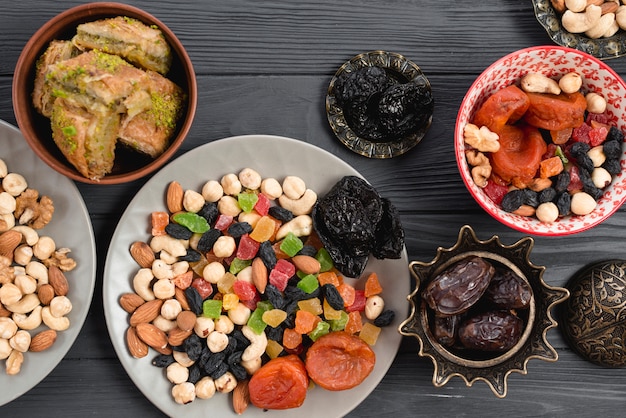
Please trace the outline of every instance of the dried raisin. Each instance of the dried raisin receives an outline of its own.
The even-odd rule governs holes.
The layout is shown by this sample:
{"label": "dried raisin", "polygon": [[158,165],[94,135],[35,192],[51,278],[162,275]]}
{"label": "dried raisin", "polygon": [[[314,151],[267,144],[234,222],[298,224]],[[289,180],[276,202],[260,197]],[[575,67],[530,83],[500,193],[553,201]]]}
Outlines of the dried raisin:
{"label": "dried raisin", "polygon": [[501,205],[503,210],[507,212],[513,212],[519,208],[523,204],[524,200],[524,193],[520,190],[512,190],[505,195],[502,200]]}
{"label": "dried raisin", "polygon": [[218,215],[219,215],[219,211],[216,203],[212,202],[206,202],[197,214],[201,216],[206,219],[209,224],[213,224],[216,220]]}
{"label": "dried raisin", "polygon": [[324,296],[327,302],[333,309],[338,310],[342,310],[344,307],[344,301],[341,295],[335,286],[331,284],[326,284],[322,286]]}
{"label": "dried raisin", "polygon": [[285,223],[291,221],[294,217],[293,213],[289,210],[280,206],[271,206],[269,209],[268,214],[274,218],[280,221]]}
{"label": "dried raisin", "polygon": [[387,309],[382,312],[373,322],[373,324],[379,327],[384,327],[390,325],[393,321],[395,317],[395,312],[392,310]]}
{"label": "dried raisin", "polygon": [[238,238],[246,234],[249,234],[253,229],[251,225],[247,222],[235,222],[228,227],[228,234],[234,238]]}
{"label": "dried raisin", "polygon": [[262,260],[268,270],[272,270],[275,266],[277,262],[277,258],[271,243],[270,241],[264,241],[259,245],[258,255]]}
{"label": "dried raisin", "polygon": [[203,307],[202,309],[203,299],[195,288],[191,286],[184,290],[185,295],[191,311],[198,315],[202,313]]}
{"label": "dried raisin", "polygon": [[206,253],[212,250],[213,246],[219,237],[222,236],[222,232],[218,229],[211,229],[206,232],[202,234],[202,235],[198,241],[196,249],[201,252]]}
{"label": "dried raisin", "polygon": [[548,187],[540,192],[538,197],[539,203],[553,202],[557,195],[557,193],[555,189],[551,187]]}
{"label": "dried raisin", "polygon": [[153,358],[153,359],[151,363],[152,365],[157,367],[164,368],[168,366],[174,362],[175,360],[171,354],[160,354]]}

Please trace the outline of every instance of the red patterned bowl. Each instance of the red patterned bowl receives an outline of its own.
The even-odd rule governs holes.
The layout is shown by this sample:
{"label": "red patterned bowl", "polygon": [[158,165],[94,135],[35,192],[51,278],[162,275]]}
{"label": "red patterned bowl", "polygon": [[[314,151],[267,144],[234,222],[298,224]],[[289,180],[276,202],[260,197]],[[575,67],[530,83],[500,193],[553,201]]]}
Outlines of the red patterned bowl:
{"label": "red patterned bowl", "polygon": [[472,84],[461,103],[456,122],[455,133],[455,149],[457,164],[462,178],[470,193],[484,210],[505,225],[525,233],[546,236],[562,236],[581,232],[599,224],[615,212],[626,199],[626,175],[623,169],[626,165],[626,154],[622,152],[621,161],[622,172],[613,178],[612,183],[606,188],[595,209],[588,216],[570,215],[562,217],[551,223],[541,222],[535,217],[520,216],[505,211],[488,197],[484,190],[476,185],[472,177],[465,155],[467,146],[464,141],[463,129],[471,119],[476,111],[489,96],[497,91],[514,83],[518,83],[521,77],[530,72],[537,72],[555,79],[572,71],[578,72],[583,78],[582,93],[595,92],[603,96],[607,101],[607,113],[611,124],[626,133],[626,83],[604,62],[588,54],[574,49],[557,46],[540,46],[520,50],[503,57],[488,67]]}

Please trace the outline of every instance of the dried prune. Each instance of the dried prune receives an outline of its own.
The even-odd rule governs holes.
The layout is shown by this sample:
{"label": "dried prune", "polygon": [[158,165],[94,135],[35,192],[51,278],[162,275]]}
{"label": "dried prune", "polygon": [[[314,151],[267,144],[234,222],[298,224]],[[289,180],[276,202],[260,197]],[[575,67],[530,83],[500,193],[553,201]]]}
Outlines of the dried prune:
{"label": "dried prune", "polygon": [[383,208],[383,215],[376,228],[375,236],[376,240],[372,253],[377,259],[396,259],[400,258],[404,247],[404,231],[401,224],[399,213],[390,200],[386,198],[382,198]]}
{"label": "dried prune", "polygon": [[334,86],[334,94],[340,106],[343,106],[349,103],[360,103],[369,100],[371,96],[384,90],[394,83],[384,68],[377,66],[366,66],[350,72],[343,72],[337,79]]}
{"label": "dried prune", "polygon": [[465,348],[487,351],[505,351],[511,348],[519,341],[522,332],[523,322],[520,318],[506,311],[492,311],[490,312],[480,313],[465,320],[461,323],[458,333],[458,339]]}
{"label": "dried prune", "polygon": [[495,272],[493,265],[482,258],[477,256],[469,256],[457,262],[431,280],[422,293],[423,298],[431,309],[441,315],[456,315],[467,311],[472,305],[478,301],[488,287],[489,283]]}
{"label": "dried prune", "polygon": [[393,310],[387,309],[386,308],[373,322],[373,324],[379,327],[384,327],[390,325],[393,321],[395,317],[395,313]]}
{"label": "dried prune", "polygon": [[381,93],[380,99],[378,105],[378,115],[381,124],[384,129],[384,139],[388,141],[401,138],[418,130],[419,128],[428,124],[434,107],[434,103],[431,91],[427,84],[423,82],[423,77],[408,83],[402,83],[391,86]]}
{"label": "dried prune", "polygon": [[453,315],[451,316],[435,316],[433,327],[433,334],[437,341],[441,344],[445,346],[449,347],[453,346],[456,342],[456,336],[459,324],[459,316]]}
{"label": "dried prune", "polygon": [[532,296],[532,291],[527,282],[511,270],[498,268],[485,293],[485,298],[492,303],[498,308],[505,309],[519,309],[528,307]]}

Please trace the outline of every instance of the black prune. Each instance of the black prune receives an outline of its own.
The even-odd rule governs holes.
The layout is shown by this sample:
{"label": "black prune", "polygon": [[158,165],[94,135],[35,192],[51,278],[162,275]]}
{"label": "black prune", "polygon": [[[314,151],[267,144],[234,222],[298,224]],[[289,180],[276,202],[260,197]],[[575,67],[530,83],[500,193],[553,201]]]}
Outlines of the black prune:
{"label": "black prune", "polygon": [[177,239],[188,240],[194,234],[189,229],[182,225],[176,223],[170,222],[165,227],[165,232],[172,237]]}
{"label": "black prune", "polygon": [[244,235],[250,233],[253,229],[251,225],[247,222],[235,222],[228,227],[228,234],[234,238],[239,238]]}
{"label": "black prune", "polygon": [[196,213],[206,219],[211,226],[216,220],[219,214],[219,209],[218,211],[217,203],[213,202],[206,202],[203,207]]}
{"label": "black prune", "polygon": [[542,190],[539,194],[538,199],[540,203],[553,202],[557,195],[557,193],[555,189],[551,187]]}
{"label": "black prune", "polygon": [[196,246],[197,250],[201,252],[206,253],[212,250],[213,246],[219,237],[222,236],[222,232],[218,229],[212,228],[202,234]]}
{"label": "black prune", "polygon": [[372,253],[377,259],[400,259],[404,246],[404,231],[400,219],[399,212],[389,199],[385,198],[381,198],[383,205],[383,215],[376,228],[375,234],[376,240]]}
{"label": "black prune", "polygon": [[195,288],[190,286],[184,290],[185,295],[191,311],[195,313],[196,315],[200,315],[203,311],[203,299]]}
{"label": "black prune", "polygon": [[153,358],[153,359],[151,363],[152,365],[157,367],[164,368],[175,362],[175,360],[171,354],[160,354]]}
{"label": "black prune", "polygon": [[509,212],[513,212],[517,210],[524,202],[524,194],[522,190],[512,190],[505,194],[501,202],[501,206],[504,211]]}
{"label": "black prune", "polygon": [[459,316],[454,315],[450,316],[435,316],[433,327],[433,334],[437,341],[441,344],[445,346],[449,347],[453,346],[456,342],[456,334],[458,329],[459,323]]}
{"label": "black prune", "polygon": [[382,127],[384,128],[385,139],[389,141],[403,137],[416,131],[421,127],[429,123],[432,113],[434,107],[434,103],[431,91],[426,85],[412,82],[393,85],[386,89],[381,95],[378,104],[378,113]]}
{"label": "black prune", "polygon": [[370,99],[371,96],[386,89],[395,82],[382,67],[376,66],[366,66],[350,72],[345,72],[340,75],[335,82],[333,91],[339,105],[343,107],[345,104],[357,102],[364,102]]}
{"label": "black prune", "polygon": [[284,223],[291,221],[294,217],[293,212],[281,206],[271,206],[268,211],[268,214],[278,220]]}
{"label": "black prune", "polygon": [[369,101],[359,102],[353,102],[345,104],[342,109],[347,124],[354,132],[358,136],[376,142],[384,142],[386,133],[380,122],[377,112],[378,100],[380,93],[376,93],[370,97]]}
{"label": "black prune", "polygon": [[441,315],[456,315],[466,311],[479,300],[487,288],[491,279],[495,273],[495,269],[493,265],[482,258],[477,256],[469,256],[457,262],[439,274],[430,281],[422,292],[422,297],[431,309]]}
{"label": "black prune", "polygon": [[608,140],[603,143],[603,151],[607,159],[619,159],[621,155],[622,151],[622,141],[612,140]]}
{"label": "black prune", "polygon": [[337,289],[332,283],[327,283],[322,286],[324,297],[329,306],[338,311],[343,310],[344,306],[344,302],[343,298]]}
{"label": "black prune", "polygon": [[561,193],[560,193],[554,202],[556,205],[560,216],[565,216],[570,213],[571,203],[571,195],[566,191]]}
{"label": "black prune", "polygon": [[199,252],[191,248],[187,248],[187,252],[185,255],[178,258],[179,261],[196,262],[201,260],[202,256]]}
{"label": "black prune", "polygon": [[386,309],[373,321],[373,324],[379,327],[385,327],[391,324],[395,318],[395,314],[394,310]]}
{"label": "black prune", "polygon": [[458,338],[462,345],[469,349],[474,349],[486,351],[505,351],[511,348],[519,341],[522,332],[523,322],[520,318],[506,311],[492,311],[490,312],[480,313],[463,321],[458,332]]}
{"label": "black prune", "polygon": [[271,243],[270,241],[265,241],[260,244],[257,254],[261,259],[268,270],[272,270],[275,266],[277,262],[277,258]]}
{"label": "black prune", "polygon": [[532,291],[528,283],[511,270],[498,268],[485,293],[485,298],[492,303],[498,308],[503,309],[520,309],[528,307],[532,296]]}
{"label": "black prune", "polygon": [[567,171],[563,171],[559,174],[558,174],[555,182],[553,186],[555,190],[557,193],[561,193],[567,190],[571,180],[571,176],[569,172]]}
{"label": "black prune", "polygon": [[350,255],[360,256],[367,255],[371,252],[375,238],[375,229],[376,223],[372,223],[365,209],[358,198],[348,195],[341,195],[323,202],[318,202],[321,210],[318,213],[321,222],[323,222],[327,230],[331,233],[334,240],[345,243],[349,243],[347,247],[344,244],[344,248]]}

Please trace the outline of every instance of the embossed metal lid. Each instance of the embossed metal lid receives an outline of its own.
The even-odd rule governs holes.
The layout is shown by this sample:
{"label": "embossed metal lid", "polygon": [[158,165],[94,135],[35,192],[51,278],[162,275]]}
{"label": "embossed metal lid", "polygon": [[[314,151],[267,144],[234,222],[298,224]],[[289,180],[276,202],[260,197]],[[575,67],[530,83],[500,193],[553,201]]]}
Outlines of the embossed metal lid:
{"label": "embossed metal lid", "polygon": [[566,286],[570,292],[570,297],[562,306],[562,317],[559,323],[566,338],[572,349],[585,359],[600,366],[609,367],[622,367],[626,365],[626,348],[624,338],[626,334],[626,313],[624,309],[626,305],[626,260],[605,260],[588,265],[575,274]]}

